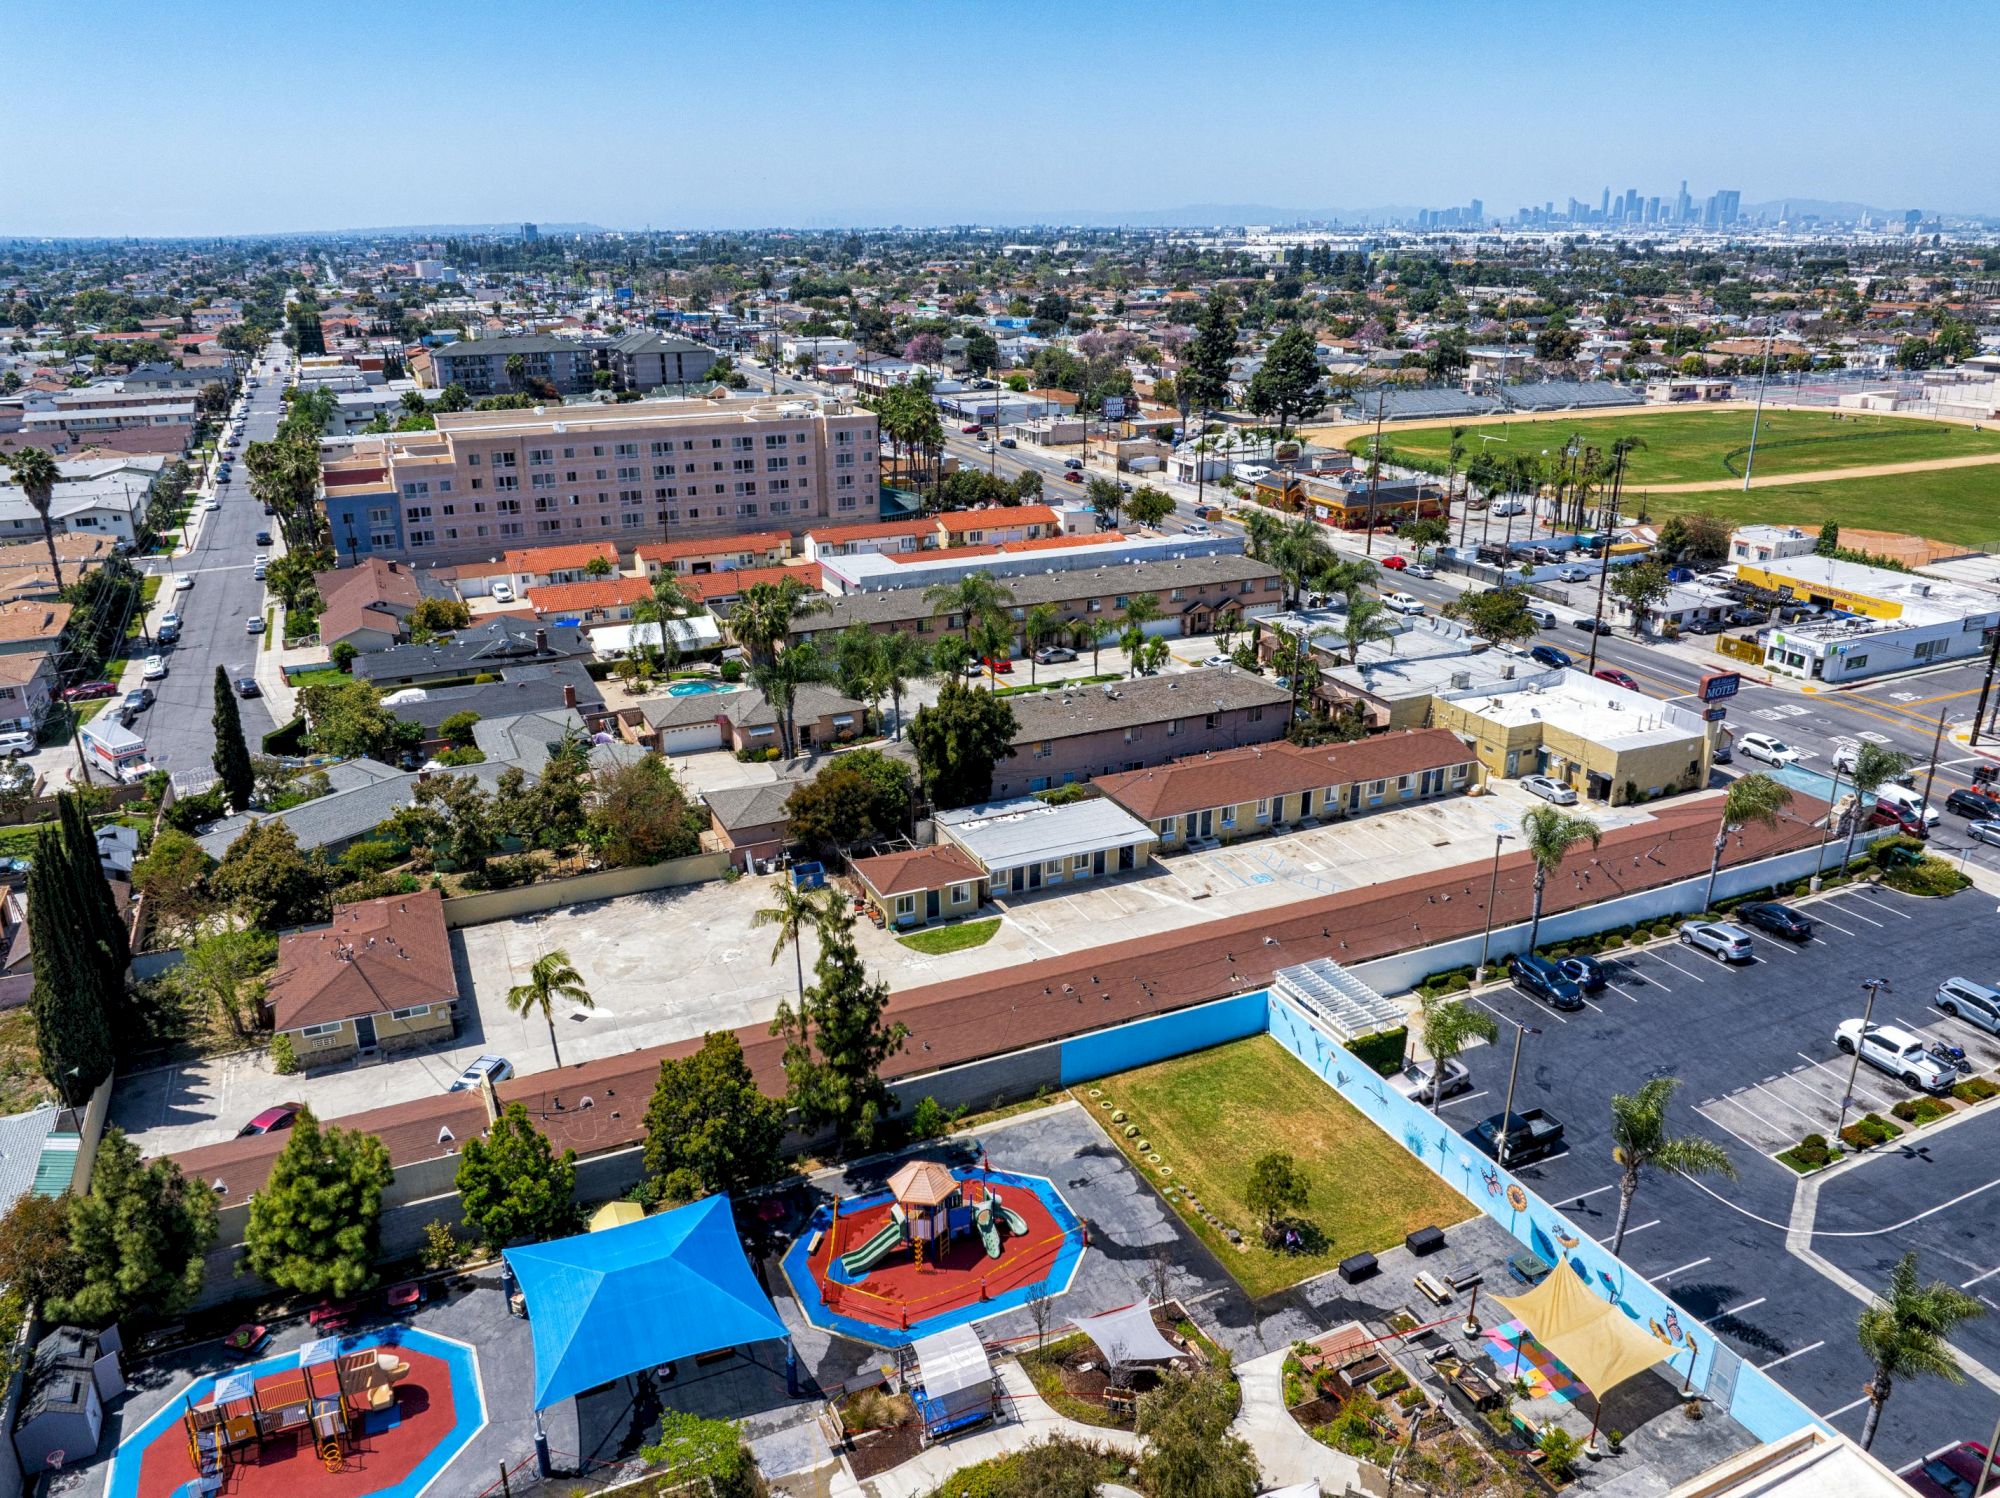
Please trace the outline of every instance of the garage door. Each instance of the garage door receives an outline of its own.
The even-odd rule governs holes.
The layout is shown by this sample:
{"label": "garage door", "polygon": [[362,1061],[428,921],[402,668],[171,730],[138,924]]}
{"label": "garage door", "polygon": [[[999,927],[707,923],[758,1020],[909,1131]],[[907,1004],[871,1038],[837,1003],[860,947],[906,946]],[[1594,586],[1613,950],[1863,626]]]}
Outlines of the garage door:
{"label": "garage door", "polygon": [[662,729],[660,735],[660,745],[663,753],[673,755],[719,749],[723,747],[723,730],[719,723],[712,722],[702,724]]}

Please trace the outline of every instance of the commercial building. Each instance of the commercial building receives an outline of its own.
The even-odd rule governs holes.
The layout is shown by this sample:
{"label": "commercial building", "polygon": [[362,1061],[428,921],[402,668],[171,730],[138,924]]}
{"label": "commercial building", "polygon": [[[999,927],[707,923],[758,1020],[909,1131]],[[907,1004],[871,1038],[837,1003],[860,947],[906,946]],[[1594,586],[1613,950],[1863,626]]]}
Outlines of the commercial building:
{"label": "commercial building", "polygon": [[648,392],[665,388],[683,389],[704,380],[717,355],[704,344],[643,330],[618,337],[579,339],[551,336],[507,336],[459,341],[428,350],[428,381],[435,389],[456,383],[472,396],[554,392],[559,396],[587,393],[600,388]]}
{"label": "commercial building", "polygon": [[1531,774],[1546,775],[1573,789],[1582,799],[1618,806],[1700,788],[1708,781],[1710,741],[1706,724],[1699,714],[1575,671],[1562,671],[1554,677],[1505,692],[1465,691],[1442,694],[1434,702],[1430,721],[1467,742],[1488,775],[1512,779]]}
{"label": "commercial building", "polygon": [[1433,729],[1379,735],[1351,743],[1304,747],[1283,741],[1185,758],[1153,768],[1100,777],[1094,783],[1102,795],[1154,827],[1163,851],[1209,841],[1222,842],[1464,792],[1480,781],[1474,752],[1454,733]]}
{"label": "commercial building", "polygon": [[1321,523],[1340,529],[1366,529],[1371,523],[1378,526],[1395,525],[1412,519],[1441,517],[1446,513],[1443,488],[1423,481],[1380,482],[1372,487],[1364,480],[1349,480],[1285,471],[1272,471],[1257,480],[1257,500],[1279,510],[1308,515]]}
{"label": "commercial building", "polygon": [[457,979],[439,890],[427,889],[414,894],[386,897],[336,907],[329,927],[283,934],[266,998],[272,1032],[288,1036],[300,1064],[308,1068],[447,1042],[456,1034]]}
{"label": "commercial building", "polygon": [[1371,730],[1418,728],[1430,725],[1430,703],[1437,694],[1478,690],[1505,692],[1534,680],[1552,680],[1564,673],[1559,669],[1545,670],[1524,656],[1498,650],[1454,621],[1430,615],[1398,620],[1387,638],[1361,643],[1351,663],[1344,639],[1345,613],[1336,609],[1306,609],[1267,617],[1259,648],[1268,660],[1279,631],[1310,636],[1320,668],[1319,696],[1331,709],[1357,711]]}
{"label": "commercial building", "polygon": [[1760,524],[1741,527],[1732,532],[1729,539],[1729,561],[1736,564],[1758,565],[1813,554],[1817,545],[1817,532],[1809,532],[1796,527]]}
{"label": "commercial building", "polygon": [[725,537],[771,530],[803,531],[833,519],[873,520],[879,512],[876,418],[869,411],[830,399],[703,399],[438,414],[437,430],[352,438],[327,451],[322,477],[332,540],[343,565],[370,554],[429,564],[486,561],[511,548],[600,541],[624,551],[644,542]]}
{"label": "commercial building", "polygon": [[1738,581],[1783,601],[1810,604],[1834,615],[1772,627],[1763,633],[1766,668],[1783,675],[1832,682],[1855,681],[1987,654],[2000,627],[2000,598],[1928,577],[1808,554],[1771,560],[1759,566],[1738,565]]}

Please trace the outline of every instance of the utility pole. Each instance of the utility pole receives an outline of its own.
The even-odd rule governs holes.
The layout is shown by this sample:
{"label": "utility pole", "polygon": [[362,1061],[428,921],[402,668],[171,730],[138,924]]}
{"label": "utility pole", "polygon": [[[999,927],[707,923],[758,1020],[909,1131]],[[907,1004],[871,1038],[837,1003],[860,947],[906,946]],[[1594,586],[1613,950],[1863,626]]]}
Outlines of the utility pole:
{"label": "utility pole", "polygon": [[1930,799],[1938,763],[1948,707],[1940,706],[1933,746],[1927,771],[1922,803],[1917,814],[1928,824],[1930,809]]}
{"label": "utility pole", "polygon": [[1993,628],[1994,641],[1972,722],[1968,747],[1977,748],[1979,742],[1980,732],[1995,679],[1996,669],[2000,669],[2000,623]]}
{"label": "utility pole", "polygon": [[1484,983],[1490,938],[1494,922],[1494,908],[1497,895],[1497,881],[1502,847],[1511,835],[1503,824],[1494,823],[1495,849],[1489,884],[1489,894],[1486,906],[1486,917],[1480,957],[1475,974],[1475,983]]}
{"label": "utility pole", "polygon": [[1751,479],[1765,393],[1775,329],[1767,325],[1767,330],[1757,400],[1753,418],[1753,428],[1746,463],[1743,484],[1743,492],[1748,492],[1751,486]]}
{"label": "utility pole", "polygon": [[1381,464],[1381,434],[1384,415],[1385,388],[1378,384],[1378,402],[1374,433],[1371,447],[1370,482],[1364,555],[1372,556],[1372,552]]}
{"label": "utility pole", "polygon": [[[1496,1161],[1502,1168],[1506,1167],[1509,1141],[1511,1136],[1512,1105],[1514,1098],[1523,1038],[1529,1033],[1538,1034],[1542,1033],[1538,1027],[1518,1025],[1510,1069],[1508,1086],[1502,1116],[1501,1133],[1496,1145]],[[1434,1080],[1434,1086],[1441,1084]]]}
{"label": "utility pole", "polygon": [[[1610,539],[1611,532],[1607,529],[1600,565],[1600,580],[1594,618],[1597,625],[1602,624],[1608,584]],[[1614,517],[1618,512],[1626,452],[1622,449],[1617,452],[1613,478],[1612,509]],[[1592,630],[1588,669],[1588,673],[1593,675],[1596,671],[1600,636],[1596,627]]]}
{"label": "utility pole", "polygon": [[1837,1144],[1844,1129],[1845,1118],[1852,1096],[1859,1065],[1861,1047],[1869,1030],[1873,1007],[1879,990],[1888,989],[1893,991],[1890,981],[1884,977],[1865,980],[1862,985],[1868,994],[1860,1029],[1856,1038],[1848,1082],[1841,1103],[1835,1138]]}

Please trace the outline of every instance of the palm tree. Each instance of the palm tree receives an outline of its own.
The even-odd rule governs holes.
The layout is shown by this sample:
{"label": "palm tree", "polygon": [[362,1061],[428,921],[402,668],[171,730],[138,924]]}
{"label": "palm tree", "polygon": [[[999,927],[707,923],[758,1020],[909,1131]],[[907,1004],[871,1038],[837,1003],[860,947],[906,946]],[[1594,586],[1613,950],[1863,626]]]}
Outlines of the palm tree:
{"label": "palm tree", "polygon": [[1272,553],[1266,559],[1277,568],[1285,586],[1287,608],[1296,608],[1305,582],[1327,571],[1334,564],[1335,559],[1322,527],[1309,517],[1301,516],[1281,530]]}
{"label": "palm tree", "polygon": [[547,1025],[557,1068],[562,1065],[553,1020],[553,1004],[560,999],[582,1010],[594,1009],[594,1001],[564,949],[554,949],[539,958],[530,969],[527,981],[510,988],[504,999],[509,1010],[525,1018],[538,1010]]}
{"label": "palm tree", "polygon": [[777,934],[770,960],[775,966],[788,943],[793,947],[799,1002],[803,1003],[803,964],[800,932],[806,925],[817,927],[828,915],[838,893],[829,886],[816,891],[802,890],[787,878],[773,888],[773,903],[754,912],[751,918],[751,927],[776,927]]}
{"label": "palm tree", "polygon": [[1558,868],[1569,850],[1586,839],[1595,847],[1600,844],[1602,833],[1597,824],[1587,818],[1568,815],[1550,805],[1531,808],[1522,819],[1523,844],[1534,862],[1533,897],[1531,928],[1526,950],[1532,954],[1537,940],[1547,877]]}
{"label": "palm tree", "polygon": [[750,676],[753,683],[764,695],[777,717],[784,754],[787,759],[795,754],[795,703],[797,689],[802,685],[826,680],[832,668],[810,641],[801,641],[766,661],[751,668]]}
{"label": "palm tree", "polygon": [[1141,647],[1148,637],[1145,626],[1161,618],[1162,612],[1156,593],[1141,592],[1128,595],[1120,616],[1120,643],[1128,655],[1128,675],[1136,675]]}
{"label": "palm tree", "polygon": [[1862,821],[1863,811],[1862,796],[1875,793],[1883,784],[1895,781],[1910,769],[1909,756],[1865,740],[1859,745],[1849,777],[1855,790],[1855,804],[1850,819],[1842,860],[1843,871],[1852,862],[1855,838]]}
{"label": "palm tree", "polygon": [[879,661],[885,636],[879,635],[865,624],[857,623],[848,626],[835,637],[832,668],[833,679],[844,694],[866,705],[870,718],[878,716],[876,708],[883,691]]}
{"label": "palm tree", "polygon": [[1883,1410],[1897,1377],[1935,1376],[1954,1383],[1963,1382],[1964,1376],[1948,1337],[1959,1323],[1985,1314],[1985,1307],[1974,1297],[1942,1281],[1919,1284],[1914,1250],[1905,1253],[1892,1270],[1884,1297],[1862,1310],[1857,1326],[1858,1341],[1875,1368],[1866,1392],[1870,1406],[1860,1442],[1864,1450],[1871,1449]]}
{"label": "palm tree", "polygon": [[1065,625],[1061,615],[1053,604],[1043,603],[1029,608],[1023,619],[1023,634],[1031,664],[1031,685],[1036,681],[1036,662],[1034,658],[1038,650],[1058,637]]}
{"label": "palm tree", "polygon": [[1285,530],[1283,522],[1268,510],[1258,507],[1247,511],[1244,518],[1246,552],[1253,560],[1268,561],[1272,559]]}
{"label": "palm tree", "polygon": [[915,635],[899,631],[882,637],[876,660],[879,690],[890,695],[896,717],[896,737],[899,741],[903,735],[902,695],[911,683],[929,678],[933,670],[931,654]]}
{"label": "palm tree", "polygon": [[679,645],[672,628],[673,622],[697,612],[697,606],[674,573],[664,566],[651,580],[649,594],[633,605],[631,617],[634,626],[656,625],[659,633],[658,645],[639,645],[640,650],[653,659],[662,673],[670,672],[679,659]]}
{"label": "palm tree", "polygon": [[1611,1251],[1615,1257],[1620,1251],[1628,1223],[1631,1205],[1645,1168],[1651,1166],[1689,1176],[1712,1174],[1734,1179],[1737,1172],[1725,1148],[1700,1134],[1676,1135],[1668,1131],[1666,1114],[1672,1095],[1681,1082],[1675,1077],[1655,1077],[1645,1082],[1635,1094],[1614,1094],[1611,1100],[1611,1131],[1614,1162],[1620,1167],[1619,1206]]}
{"label": "palm tree", "polygon": [[1739,777],[1730,784],[1723,801],[1704,897],[1704,910],[1712,905],[1715,885],[1728,834],[1732,826],[1739,828],[1752,821],[1775,827],[1780,812],[1793,800],[1793,791],[1764,772],[1756,772]]}
{"label": "palm tree", "polygon": [[992,662],[995,667],[1013,657],[1014,638],[1012,630],[1001,616],[988,615],[979,619],[968,632],[967,640],[982,661]]}
{"label": "palm tree", "polygon": [[1351,667],[1357,664],[1360,649],[1368,643],[1390,639],[1400,631],[1387,606],[1380,598],[1356,588],[1346,592],[1344,600],[1344,613],[1341,632],[1348,656],[1347,664]]}
{"label": "palm tree", "polygon": [[54,574],[55,586],[59,593],[63,585],[60,563],[54,541],[51,514],[54,487],[61,477],[58,465],[46,450],[30,447],[6,456],[5,460],[27,501],[39,516],[46,545]]}
{"label": "palm tree", "polygon": [[798,615],[812,612],[819,604],[796,579],[786,578],[776,583],[757,583],[748,588],[730,611],[728,622],[731,634],[747,653],[753,666],[770,660],[778,644],[787,638]]}
{"label": "palm tree", "polygon": [[1497,1037],[1497,1024],[1489,1014],[1462,1001],[1438,995],[1427,995],[1421,999],[1420,1020],[1422,1042],[1433,1062],[1431,1107],[1435,1115],[1439,1110],[1443,1093],[1442,1079],[1446,1067],[1476,1038],[1492,1043]]}
{"label": "palm tree", "polygon": [[975,655],[967,639],[957,635],[945,635],[938,638],[931,650],[932,671],[935,676],[947,680],[961,680]]}
{"label": "palm tree", "polygon": [[974,622],[1001,616],[1013,600],[1012,591],[983,572],[972,572],[957,581],[935,584],[925,591],[925,601],[942,615],[960,615],[962,634],[969,645]]}
{"label": "palm tree", "polygon": [[1453,426],[1450,430],[1450,442],[1447,452],[1444,523],[1448,537],[1454,480],[1466,450],[1463,439],[1467,429],[1463,424]]}

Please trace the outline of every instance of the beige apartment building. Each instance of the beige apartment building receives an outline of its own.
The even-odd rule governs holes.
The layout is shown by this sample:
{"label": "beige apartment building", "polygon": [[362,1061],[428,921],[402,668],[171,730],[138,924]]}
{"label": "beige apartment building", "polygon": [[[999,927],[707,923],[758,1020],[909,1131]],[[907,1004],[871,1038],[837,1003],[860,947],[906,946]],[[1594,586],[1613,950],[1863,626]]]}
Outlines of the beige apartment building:
{"label": "beige apartment building", "polygon": [[371,555],[425,565],[487,560],[519,548],[604,541],[627,553],[643,543],[724,537],[783,529],[797,534],[832,520],[874,520],[879,512],[877,425],[873,413],[844,401],[811,397],[708,398],[439,414],[436,431],[385,434],[329,447],[324,465],[325,500],[333,542],[342,566]]}

